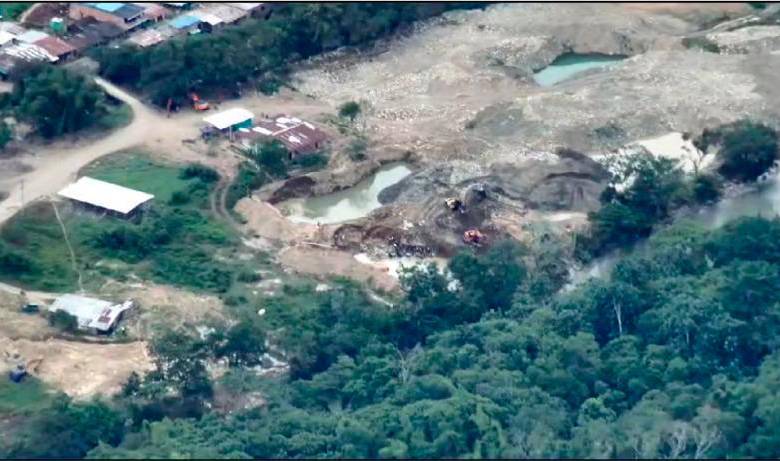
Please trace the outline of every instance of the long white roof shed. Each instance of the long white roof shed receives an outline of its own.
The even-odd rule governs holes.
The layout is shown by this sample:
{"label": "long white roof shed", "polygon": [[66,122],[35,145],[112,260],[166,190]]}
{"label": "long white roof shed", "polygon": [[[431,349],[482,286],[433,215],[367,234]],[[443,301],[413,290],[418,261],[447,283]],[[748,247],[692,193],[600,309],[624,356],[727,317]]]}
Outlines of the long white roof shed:
{"label": "long white roof shed", "polygon": [[251,120],[255,115],[251,112],[242,108],[232,108],[204,118],[204,121],[209,124],[220,130]]}
{"label": "long white roof shed", "polygon": [[154,198],[154,195],[138,191],[103,181],[87,177],[82,177],[76,182],[69,185],[58,193],[61,196],[77,201],[124,214],[128,214],[136,208],[146,202]]}
{"label": "long white roof shed", "polygon": [[133,306],[132,300],[121,304],[117,304],[110,302],[83,296],[68,294],[58,297],[53,304],[49,306],[49,312],[55,312],[61,310],[66,312],[74,316],[78,319],[79,328],[83,329],[94,328],[100,331],[107,331],[111,329],[118,319],[120,314]]}

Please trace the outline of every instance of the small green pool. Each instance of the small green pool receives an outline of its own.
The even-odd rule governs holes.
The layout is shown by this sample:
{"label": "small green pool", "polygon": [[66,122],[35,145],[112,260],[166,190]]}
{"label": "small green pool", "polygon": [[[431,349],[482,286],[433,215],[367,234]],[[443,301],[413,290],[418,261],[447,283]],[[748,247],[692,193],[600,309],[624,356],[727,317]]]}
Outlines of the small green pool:
{"label": "small green pool", "polygon": [[534,79],[539,86],[547,87],[569,79],[582,72],[591,69],[608,67],[626,58],[628,56],[620,55],[609,55],[596,53],[586,54],[568,53],[562,55],[557,58],[548,66],[534,74]]}

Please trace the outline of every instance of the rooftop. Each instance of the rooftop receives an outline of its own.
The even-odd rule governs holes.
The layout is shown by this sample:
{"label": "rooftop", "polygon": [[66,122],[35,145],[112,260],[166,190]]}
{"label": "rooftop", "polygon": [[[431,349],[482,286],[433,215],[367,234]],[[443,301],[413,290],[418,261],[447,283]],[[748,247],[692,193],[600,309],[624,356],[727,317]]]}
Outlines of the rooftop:
{"label": "rooftop", "polygon": [[16,38],[16,35],[6,31],[0,31],[0,45],[4,45],[10,42]]}
{"label": "rooftop", "polygon": [[170,37],[157,29],[146,29],[133,34],[128,38],[128,42],[132,43],[144,48],[163,42]]}
{"label": "rooftop", "polygon": [[199,10],[194,10],[188,13],[188,15],[197,18],[202,22],[208,23],[213,26],[219,25],[219,24],[223,23],[223,20],[215,15],[203,10],[197,9]]}
{"label": "rooftop", "polygon": [[214,3],[210,3],[203,6],[200,10],[216,17],[227,23],[232,23],[248,16],[248,12],[242,9],[227,5]]}
{"label": "rooftop", "polygon": [[33,43],[36,45],[44,49],[49,53],[54,56],[60,57],[69,53],[76,51],[75,47],[59,38],[51,36],[49,36]]}
{"label": "rooftop", "polygon": [[49,311],[54,312],[62,310],[76,317],[80,328],[95,328],[102,331],[110,330],[122,312],[132,307],[132,302],[129,301],[122,304],[115,304],[111,302],[101,300],[72,294],[68,294],[58,297],[53,304],[49,306]]}
{"label": "rooftop", "polygon": [[104,12],[109,13],[127,20],[133,19],[143,14],[144,8],[130,3],[114,2],[94,2],[85,4],[90,7]]}
{"label": "rooftop", "polygon": [[190,27],[198,24],[202,21],[200,18],[187,14],[183,14],[169,21],[172,26],[178,29],[182,29]]}
{"label": "rooftop", "polygon": [[252,11],[264,5],[264,2],[231,2],[225,4],[241,9],[245,11]]}
{"label": "rooftop", "polygon": [[44,49],[36,45],[27,43],[18,43],[20,44],[10,46],[4,49],[3,53],[20,59],[29,62],[42,61],[57,62],[58,57],[52,55]]}
{"label": "rooftop", "polygon": [[43,32],[35,30],[29,30],[17,36],[17,38],[20,42],[32,44],[44,38],[49,37],[49,35]]}
{"label": "rooftop", "polygon": [[99,180],[87,177],[82,177],[77,182],[73,183],[61,190],[58,194],[64,197],[91,205],[125,214],[129,213],[142,204],[154,198],[154,195],[149,194]]}
{"label": "rooftop", "polygon": [[251,119],[254,117],[254,113],[242,108],[232,108],[204,118],[204,121],[209,124],[220,130],[233,126]]}

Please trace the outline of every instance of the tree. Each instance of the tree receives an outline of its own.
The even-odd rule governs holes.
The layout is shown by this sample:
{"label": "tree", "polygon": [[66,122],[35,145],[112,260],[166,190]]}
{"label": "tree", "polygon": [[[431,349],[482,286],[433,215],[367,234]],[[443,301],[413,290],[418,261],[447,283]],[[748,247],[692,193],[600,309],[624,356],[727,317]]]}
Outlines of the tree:
{"label": "tree", "polygon": [[49,314],[49,324],[54,327],[59,329],[62,331],[70,333],[75,333],[78,329],[78,318],[63,310],[58,310]]}
{"label": "tree", "polygon": [[726,178],[744,182],[753,181],[766,172],[778,158],[778,135],[774,129],[764,124],[748,120],[741,120],[711,129],[705,130],[694,142],[697,148],[704,152],[711,147],[717,147],[721,163],[719,170]]}
{"label": "tree", "polygon": [[8,458],[57,458],[62,459],[83,458],[88,451],[102,442],[114,445],[120,442],[123,434],[124,422],[121,414],[104,403],[97,401],[78,403],[72,402],[67,396],[59,395],[50,407],[37,414],[25,425],[21,428],[22,435],[8,453]]}
{"label": "tree", "polygon": [[265,337],[265,333],[256,320],[250,319],[244,319],[231,327],[224,336],[224,340],[219,340],[215,348],[215,353],[217,357],[226,357],[231,365],[236,366],[254,366],[261,362],[262,356],[266,352]]}
{"label": "tree", "polygon": [[19,117],[31,123],[44,138],[51,138],[83,129],[93,125],[107,112],[104,92],[98,85],[82,76],[57,67],[41,66],[35,68],[28,74],[15,84],[12,94],[12,103]]}
{"label": "tree", "polygon": [[0,121],[0,150],[4,149],[7,144],[13,139],[13,132],[11,128],[4,121]]}
{"label": "tree", "polygon": [[347,118],[351,121],[354,121],[357,116],[361,114],[361,107],[357,102],[353,101],[348,101],[339,106],[339,116],[343,118]]}
{"label": "tree", "polygon": [[260,166],[269,174],[278,178],[286,177],[287,173],[287,164],[286,162],[289,157],[289,153],[282,143],[276,140],[263,143],[253,148],[252,155]]}

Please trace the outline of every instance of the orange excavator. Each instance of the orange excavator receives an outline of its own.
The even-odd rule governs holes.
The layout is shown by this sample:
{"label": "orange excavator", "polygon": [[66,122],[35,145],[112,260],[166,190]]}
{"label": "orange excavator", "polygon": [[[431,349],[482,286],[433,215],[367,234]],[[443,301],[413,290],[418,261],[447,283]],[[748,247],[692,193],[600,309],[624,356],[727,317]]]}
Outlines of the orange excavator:
{"label": "orange excavator", "polygon": [[475,245],[480,245],[484,241],[486,237],[483,233],[476,229],[470,229],[465,231],[463,235],[463,239],[464,243]]}
{"label": "orange excavator", "polygon": [[210,109],[209,102],[201,100],[197,93],[192,92],[194,93],[190,93],[190,98],[192,105],[193,109],[197,111],[206,111]]}

